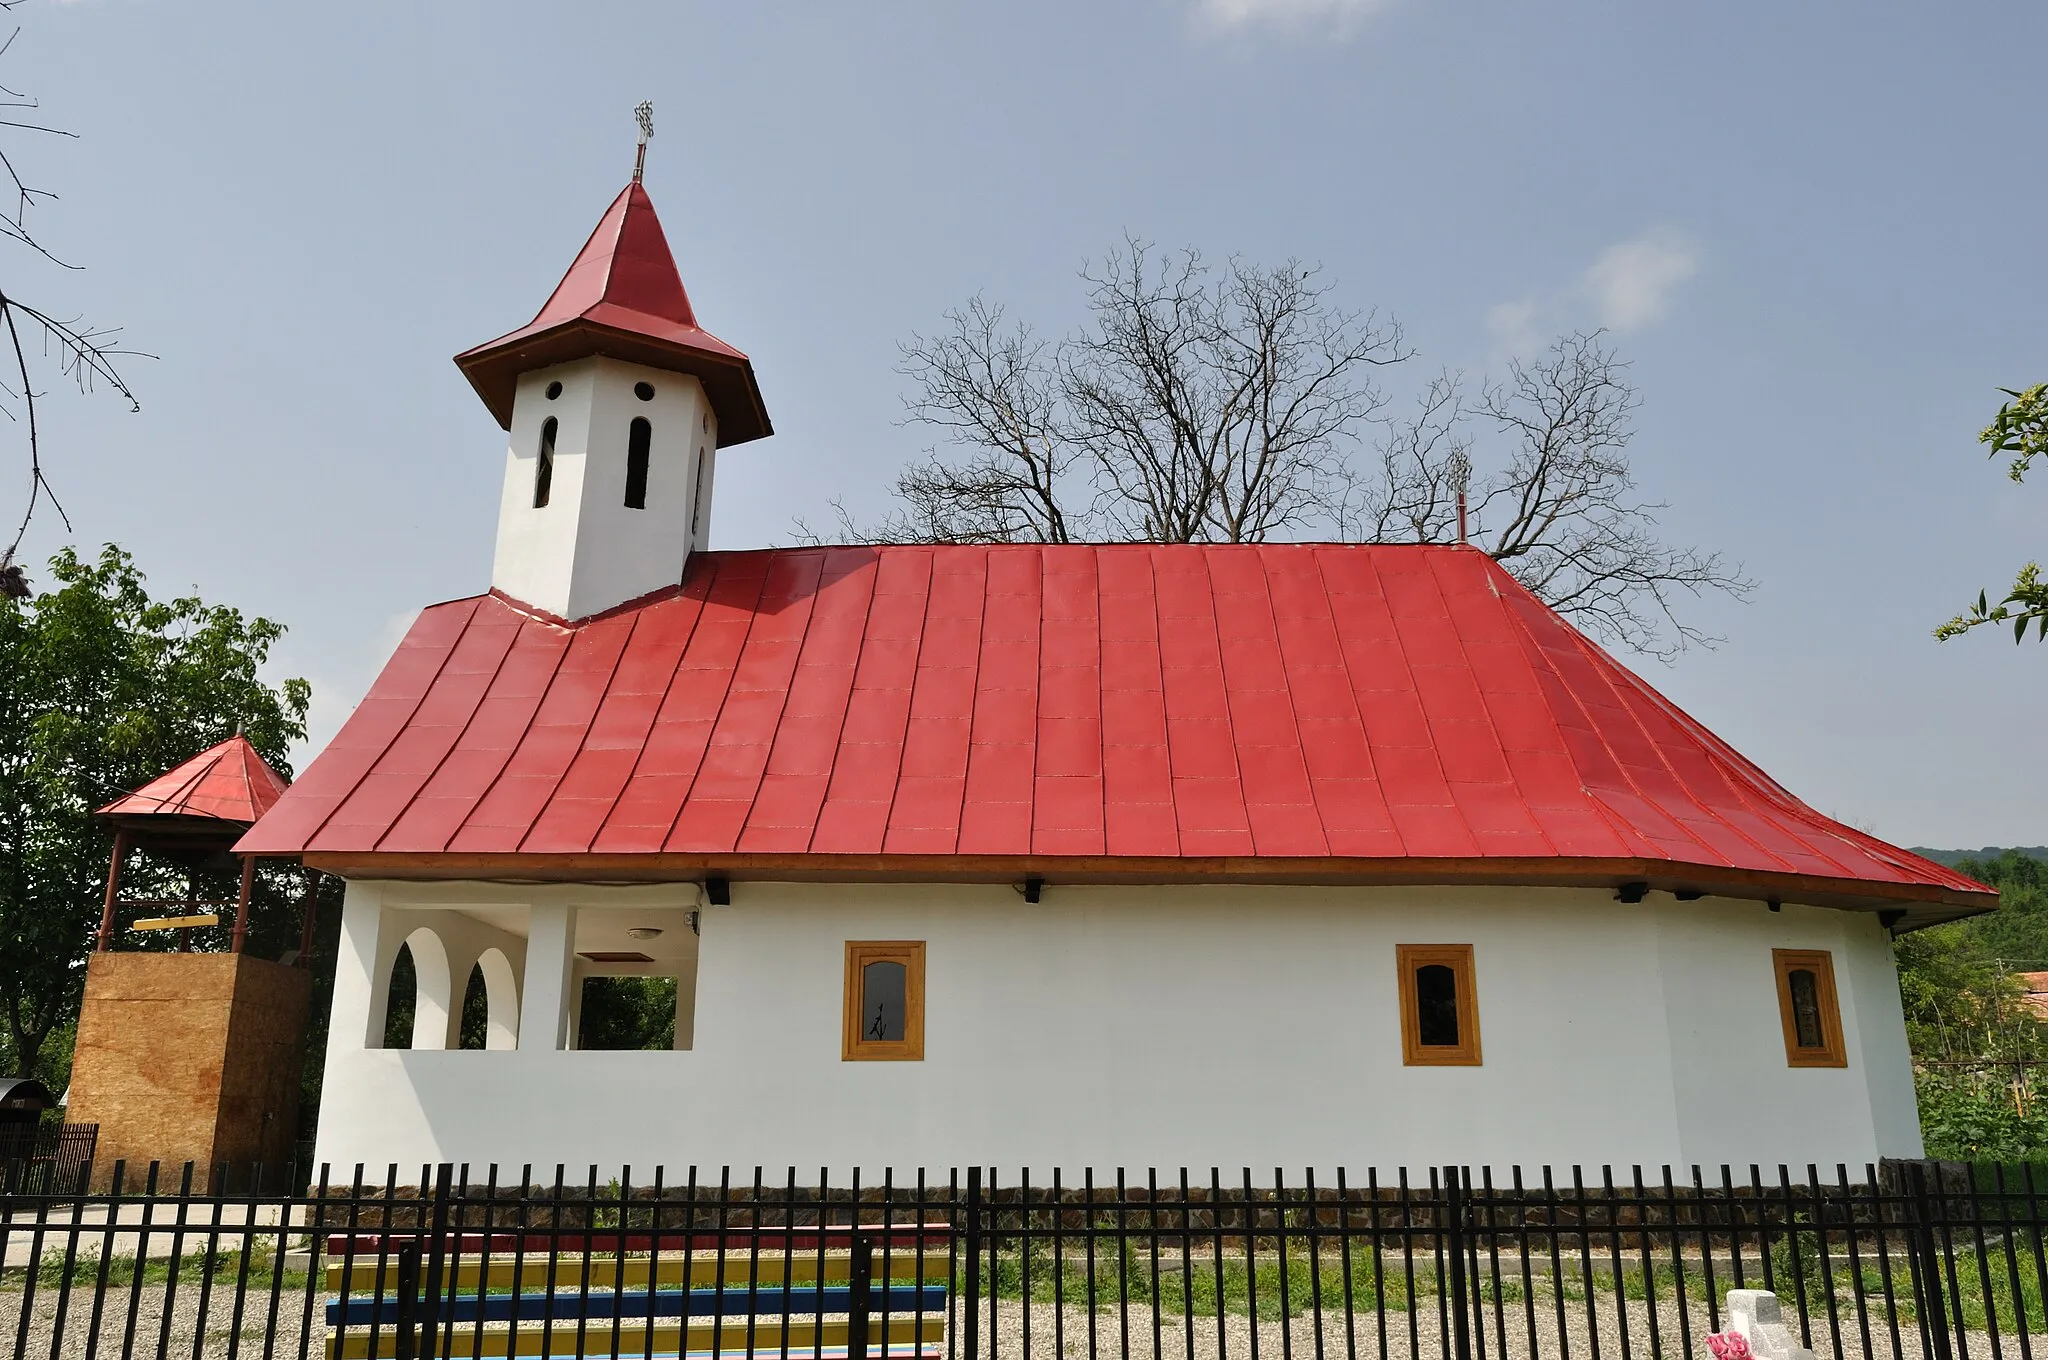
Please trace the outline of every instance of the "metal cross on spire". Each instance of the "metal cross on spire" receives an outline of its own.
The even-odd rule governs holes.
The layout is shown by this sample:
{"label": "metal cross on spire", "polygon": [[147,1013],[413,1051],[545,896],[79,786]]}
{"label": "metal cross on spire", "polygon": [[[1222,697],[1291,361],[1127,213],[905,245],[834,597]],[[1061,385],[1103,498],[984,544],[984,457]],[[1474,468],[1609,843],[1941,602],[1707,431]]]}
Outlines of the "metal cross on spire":
{"label": "metal cross on spire", "polygon": [[633,174],[633,183],[640,183],[642,179],[647,146],[653,134],[653,107],[651,101],[643,101],[633,109],[639,131],[637,142],[635,168]]}
{"label": "metal cross on spire", "polygon": [[1467,542],[1468,493],[1473,470],[1470,458],[1463,448],[1454,450],[1446,462],[1445,471],[1455,495],[1457,542],[1462,545]]}

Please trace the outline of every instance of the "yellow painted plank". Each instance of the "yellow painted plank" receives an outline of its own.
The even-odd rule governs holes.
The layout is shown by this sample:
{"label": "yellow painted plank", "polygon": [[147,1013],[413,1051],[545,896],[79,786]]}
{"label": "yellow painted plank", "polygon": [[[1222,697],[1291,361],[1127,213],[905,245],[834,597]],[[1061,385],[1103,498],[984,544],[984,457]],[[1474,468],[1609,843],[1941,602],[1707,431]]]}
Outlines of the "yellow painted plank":
{"label": "yellow painted plank", "polygon": [[191,915],[139,919],[132,923],[129,928],[136,931],[150,931],[219,925],[220,918],[217,912]]}
{"label": "yellow painted plank", "polygon": [[[507,1324],[459,1324],[440,1330],[447,1354],[512,1360],[516,1357],[675,1355],[680,1351],[709,1356],[808,1356],[847,1345],[848,1323],[843,1319],[824,1321],[756,1318],[751,1350],[748,1346],[747,1318],[739,1316],[715,1327],[712,1319],[690,1321],[686,1347],[682,1327],[674,1322],[625,1321],[619,1325],[615,1350],[611,1319],[592,1319],[585,1330],[582,1350],[576,1348],[576,1322],[557,1320],[546,1337],[539,1322],[522,1322],[515,1333]],[[890,1317],[885,1330],[882,1318],[873,1318],[869,1328],[870,1346],[906,1354],[931,1350],[944,1341],[946,1321],[944,1314]],[[372,1360],[368,1328],[351,1328],[344,1339],[330,1334],[326,1350],[327,1360]],[[387,1327],[380,1332],[374,1360],[397,1356],[399,1336]]]}
{"label": "yellow painted plank", "polygon": [[[732,1252],[725,1255],[722,1277],[720,1259],[712,1253],[694,1253],[687,1262],[680,1253],[662,1255],[657,1263],[648,1256],[630,1256],[622,1263],[610,1258],[592,1257],[587,1269],[588,1288],[646,1288],[652,1271],[655,1287],[684,1288],[686,1265],[689,1288],[746,1286],[752,1277],[764,1287],[842,1281],[850,1279],[851,1254],[827,1252],[821,1264],[818,1254],[797,1253],[793,1258],[763,1253],[756,1264],[747,1252]],[[511,1289],[515,1287],[526,1293],[549,1289],[549,1257],[529,1254],[520,1263],[508,1252],[492,1253],[487,1262],[479,1255],[466,1254],[443,1267],[453,1290],[474,1290],[482,1280],[491,1289]],[[378,1291],[378,1262],[371,1257],[355,1259],[349,1266],[347,1294],[370,1295]],[[555,1261],[552,1287],[572,1290],[585,1287],[585,1262],[580,1255],[566,1254]],[[918,1263],[913,1252],[894,1252],[889,1259],[889,1275],[898,1280],[916,1278]],[[947,1254],[926,1252],[922,1279],[944,1279],[947,1274]],[[326,1290],[343,1293],[343,1262],[330,1256],[326,1269]],[[384,1264],[383,1292],[396,1290],[396,1261],[388,1257]],[[882,1257],[875,1253],[874,1278],[881,1282]]]}

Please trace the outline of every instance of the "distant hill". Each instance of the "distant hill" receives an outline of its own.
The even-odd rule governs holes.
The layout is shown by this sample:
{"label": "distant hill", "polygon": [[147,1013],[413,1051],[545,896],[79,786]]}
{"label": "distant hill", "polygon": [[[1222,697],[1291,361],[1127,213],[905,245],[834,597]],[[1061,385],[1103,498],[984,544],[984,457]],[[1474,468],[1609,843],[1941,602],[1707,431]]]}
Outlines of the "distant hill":
{"label": "distant hill", "polygon": [[2037,859],[2048,860],[2048,847],[2034,846],[2030,847],[1986,847],[1979,849],[1938,849],[1922,847],[1909,847],[1913,853],[1951,867],[1964,859],[1985,860],[1994,859],[2008,849]]}

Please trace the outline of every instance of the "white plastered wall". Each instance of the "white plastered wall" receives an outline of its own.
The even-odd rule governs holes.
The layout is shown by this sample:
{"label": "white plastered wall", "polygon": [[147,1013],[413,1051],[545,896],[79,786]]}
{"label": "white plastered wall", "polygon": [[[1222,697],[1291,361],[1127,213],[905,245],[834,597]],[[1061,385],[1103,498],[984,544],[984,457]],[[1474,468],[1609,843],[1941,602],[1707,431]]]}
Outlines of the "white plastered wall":
{"label": "white plastered wall", "polygon": [[[705,909],[697,957],[694,1048],[687,1052],[573,1052],[546,1045],[503,1054],[331,1048],[317,1155],[338,1164],[447,1160],[518,1165],[954,1166],[1385,1167],[1451,1162],[1510,1165],[1862,1162],[1920,1152],[1897,990],[1882,929],[1867,915],[1719,900],[1619,904],[1604,890],[1050,886],[1036,906],[1008,887],[741,884],[730,907]],[[858,939],[927,941],[925,1061],[846,1064],[840,1057],[844,943]],[[1402,1065],[1393,948],[1400,943],[1472,943],[1485,1064],[1475,1069]],[[1843,1070],[1786,1066],[1770,950],[1789,946],[1832,951],[1850,1062]],[[603,902],[606,890],[440,885],[433,892]],[[350,886],[386,901],[413,900],[423,888]]]}
{"label": "white plastered wall", "polygon": [[[690,551],[699,481],[709,496],[717,425],[700,382],[693,376],[592,357],[523,374],[516,389],[493,566],[492,585],[511,597],[563,618],[579,619],[679,582]],[[644,509],[625,506],[629,430],[636,416],[650,420],[651,444]],[[532,504],[543,423],[551,417],[558,421],[549,502],[538,509]],[[641,402],[634,393],[641,382],[654,389],[652,400]],[[551,400],[545,392],[558,381],[562,390]]]}

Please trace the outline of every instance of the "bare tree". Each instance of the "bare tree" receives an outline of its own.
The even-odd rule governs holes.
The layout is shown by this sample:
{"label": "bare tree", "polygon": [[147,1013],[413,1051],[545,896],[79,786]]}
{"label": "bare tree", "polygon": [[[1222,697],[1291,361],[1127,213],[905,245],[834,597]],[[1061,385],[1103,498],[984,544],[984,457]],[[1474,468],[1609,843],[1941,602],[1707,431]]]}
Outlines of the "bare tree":
{"label": "bare tree", "polygon": [[1677,616],[1679,600],[1718,591],[1744,596],[1753,584],[1718,554],[1666,545],[1656,531],[1662,504],[1639,496],[1627,455],[1638,401],[1623,364],[1599,333],[1568,335],[1472,396],[1457,374],[1436,377],[1407,415],[1390,416],[1375,371],[1410,357],[1397,324],[1336,306],[1328,282],[1295,260],[1270,269],[1235,258],[1216,268],[1191,249],[1167,256],[1130,239],[1084,273],[1090,323],[1071,337],[1049,342],[979,297],[947,316],[948,330],[902,346],[909,420],[945,432],[954,446],[929,452],[897,478],[898,507],[877,526],[860,527],[838,506],[838,530],[850,538],[888,542],[1256,541],[1319,536],[1387,542],[1453,542],[1461,531],[1543,599],[1604,640],[1659,658],[1712,640]]}
{"label": "bare tree", "polygon": [[1234,257],[1218,269],[1190,249],[1162,258],[1146,243],[1131,240],[1085,271],[1092,325],[1064,340],[1049,343],[979,298],[947,316],[948,331],[905,343],[901,370],[915,385],[906,401],[911,420],[947,432],[962,448],[912,464],[897,479],[900,508],[875,527],[858,531],[841,510],[841,529],[880,541],[1000,542],[1141,541],[1252,541],[1335,523],[1330,511],[1349,491],[1349,450],[1383,401],[1369,373],[1406,357],[1398,327],[1334,307],[1317,272],[1294,261],[1267,269]]}
{"label": "bare tree", "polygon": [[[1640,497],[1626,452],[1639,402],[1622,363],[1600,332],[1562,336],[1534,361],[1511,360],[1506,380],[1489,384],[1468,404],[1458,377],[1445,374],[1431,383],[1414,416],[1389,428],[1381,446],[1381,477],[1361,494],[1363,536],[1381,541],[1449,542],[1457,535],[1457,494],[1468,483],[1468,536],[1539,597],[1603,640],[1666,660],[1686,646],[1716,641],[1678,618],[1676,602],[1716,591],[1746,597],[1754,584],[1720,554],[1667,545],[1657,534],[1657,516],[1667,505]],[[1498,444],[1493,472],[1477,475],[1473,466]],[[1474,423],[1494,437],[1490,442],[1472,433]]]}
{"label": "bare tree", "polygon": [[[4,320],[6,348],[0,350],[0,410],[22,427],[26,445],[28,485],[21,519],[10,542],[0,553],[0,595],[21,599],[29,594],[28,582],[15,557],[41,501],[47,498],[68,531],[72,526],[45,473],[37,404],[46,393],[37,387],[37,373],[53,374],[86,393],[107,386],[139,411],[139,403],[114,366],[116,359],[140,353],[119,348],[119,330],[91,327],[78,318],[62,319],[14,295],[12,288],[0,282],[0,320]],[[0,140],[0,185],[11,191],[11,203],[0,197],[0,238],[62,269],[77,269],[52,252],[31,230],[28,218],[35,205],[56,199],[54,192],[31,185],[16,167],[16,149]],[[37,120],[38,100],[0,84],[0,130],[68,139],[76,135]],[[0,57],[7,55],[20,32],[18,28],[0,44]],[[23,0],[0,0],[0,10],[12,10]]]}
{"label": "bare tree", "polygon": [[1024,325],[1005,326],[1003,309],[977,298],[947,316],[951,332],[934,338],[917,337],[902,347],[905,372],[916,375],[921,390],[907,402],[913,419],[949,432],[968,449],[965,461],[943,462],[934,456],[905,469],[896,486],[904,507],[880,528],[887,541],[993,542],[1070,542],[1076,537],[1065,500],[1078,492],[1072,478],[1080,453],[1063,406],[1058,355]]}

